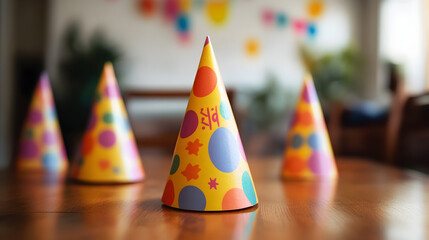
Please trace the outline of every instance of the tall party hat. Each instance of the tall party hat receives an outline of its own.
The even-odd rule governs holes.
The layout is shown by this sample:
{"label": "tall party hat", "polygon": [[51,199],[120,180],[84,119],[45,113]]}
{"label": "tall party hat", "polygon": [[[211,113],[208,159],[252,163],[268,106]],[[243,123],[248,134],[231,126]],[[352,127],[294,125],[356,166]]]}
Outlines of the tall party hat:
{"label": "tall party hat", "polygon": [[44,72],[40,78],[33,95],[26,121],[23,128],[20,144],[19,155],[16,162],[16,170],[50,171],[48,172],[63,172],[68,167],[68,162],[64,146],[62,135],[59,126],[53,97],[48,75]]}
{"label": "tall party hat", "polygon": [[293,179],[311,179],[320,177],[327,178],[333,178],[337,176],[337,170],[333,153],[329,137],[327,131],[323,115],[311,75],[307,75],[304,79],[302,91],[296,107],[294,116],[287,138],[287,144],[284,156],[284,162],[282,174],[284,178]]}
{"label": "tall party hat", "polygon": [[106,62],[96,91],[90,120],[83,138],[80,155],[73,163],[71,170],[71,178],[81,181],[97,183],[120,183],[135,182],[143,180],[144,176],[144,171],[135,141],[134,135],[130,127],[124,104],[117,83],[112,64]]}
{"label": "tall party hat", "polygon": [[240,209],[250,207],[257,204],[258,200],[249,168],[236,124],[210,41],[207,36],[198,69],[174,152],[170,171],[162,199],[163,204],[179,209],[201,211],[223,211]]}

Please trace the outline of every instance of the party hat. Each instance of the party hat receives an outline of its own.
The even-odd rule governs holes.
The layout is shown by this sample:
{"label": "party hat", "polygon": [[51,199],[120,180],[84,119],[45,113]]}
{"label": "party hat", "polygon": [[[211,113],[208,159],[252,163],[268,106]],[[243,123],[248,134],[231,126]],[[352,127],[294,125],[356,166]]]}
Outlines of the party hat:
{"label": "party hat", "polygon": [[162,199],[163,203],[172,207],[186,210],[205,211],[223,211],[240,209],[250,207],[258,203],[253,182],[234,117],[231,108],[209,38],[207,36],[201,58],[179,135],[176,144],[173,156],[172,164]]}
{"label": "party hat", "polygon": [[71,178],[81,181],[97,183],[118,183],[135,182],[143,180],[144,176],[144,172],[140,157],[138,152],[133,133],[130,127],[126,111],[117,83],[112,64],[106,62],[95,95],[91,116],[87,129],[84,135],[80,155],[73,163],[71,171]]}
{"label": "party hat", "polygon": [[337,170],[333,153],[329,137],[327,131],[323,115],[311,75],[307,75],[304,79],[302,91],[296,107],[294,116],[287,138],[287,144],[284,156],[283,177],[291,179],[311,179],[319,177],[333,178],[337,176]]}
{"label": "party hat", "polygon": [[16,166],[17,170],[49,171],[50,172],[62,172],[68,167],[68,162],[61,133],[58,122],[51,88],[47,74],[43,73],[40,78],[35,90],[29,110],[28,116],[23,128],[20,144],[19,156],[16,162]]}

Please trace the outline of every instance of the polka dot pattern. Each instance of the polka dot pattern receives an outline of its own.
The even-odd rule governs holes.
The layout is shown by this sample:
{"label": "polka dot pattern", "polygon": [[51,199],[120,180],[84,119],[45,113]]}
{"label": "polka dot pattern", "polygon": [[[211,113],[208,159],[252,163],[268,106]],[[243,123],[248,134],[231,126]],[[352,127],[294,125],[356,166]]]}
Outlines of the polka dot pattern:
{"label": "polka dot pattern", "polygon": [[174,192],[174,185],[172,181],[170,180],[169,180],[166,185],[165,190],[162,197],[162,202],[167,205],[171,205],[173,203],[175,195]]}
{"label": "polka dot pattern", "polygon": [[198,117],[195,111],[194,111],[191,110],[186,112],[182,125],[180,133],[180,137],[182,138],[186,138],[190,136],[194,133],[198,126]]}
{"label": "polka dot pattern", "polygon": [[220,110],[221,115],[225,120],[229,120],[230,119],[232,115],[231,110],[229,105],[226,101],[222,101],[220,104],[219,110]]}
{"label": "polka dot pattern", "polygon": [[112,65],[108,62],[104,68],[95,94],[91,116],[88,126],[83,138],[80,158],[73,163],[73,169],[77,169],[72,176],[72,178],[87,182],[98,183],[122,183],[142,181],[145,175],[133,133],[128,121],[128,117],[119,90],[114,73]]}
{"label": "polka dot pattern", "polygon": [[170,174],[172,174],[176,173],[179,168],[180,164],[180,159],[179,155],[175,155],[173,161],[170,171]]}
{"label": "polka dot pattern", "polygon": [[215,88],[217,84],[217,79],[216,74],[211,68],[207,67],[200,67],[197,72],[197,73],[193,87],[193,92],[195,96],[200,97],[204,97],[210,94]]}
{"label": "polka dot pattern", "polygon": [[116,137],[115,133],[111,130],[105,130],[100,133],[98,140],[101,146],[106,147],[104,148],[109,148],[115,145],[116,141]]}
{"label": "polka dot pattern", "polygon": [[228,173],[232,172],[237,169],[239,163],[240,157],[239,149],[236,147],[238,146],[234,136],[228,129],[221,127],[216,130],[212,135],[210,139],[209,146],[209,153],[210,159],[214,166],[220,171]]}
{"label": "polka dot pattern", "polygon": [[178,201],[179,203],[179,207],[182,209],[200,211],[204,211],[206,206],[206,198],[203,192],[198,188],[190,185],[183,188],[180,192]]}
{"label": "polka dot pattern", "polygon": [[318,177],[327,177],[329,178],[337,176],[337,171],[335,163],[322,112],[312,80],[307,76],[295,111],[295,117],[289,130],[288,139],[292,139],[286,146],[282,176],[286,178],[297,179],[302,179]]}
{"label": "polka dot pattern", "polygon": [[258,200],[239,133],[235,123],[232,110],[214,56],[209,38],[207,37],[204,45],[203,52],[181,128],[174,152],[172,163],[162,199],[163,203],[169,206],[185,210],[204,211],[230,211],[250,207],[257,204]]}

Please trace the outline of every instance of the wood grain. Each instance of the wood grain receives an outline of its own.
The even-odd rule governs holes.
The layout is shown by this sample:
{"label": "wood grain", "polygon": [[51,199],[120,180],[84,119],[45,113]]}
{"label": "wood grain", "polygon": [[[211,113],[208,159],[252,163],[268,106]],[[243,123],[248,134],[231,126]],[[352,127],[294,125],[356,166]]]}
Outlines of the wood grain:
{"label": "wood grain", "polygon": [[340,175],[338,181],[283,181],[279,178],[280,158],[250,158],[249,161],[260,202],[257,207],[234,212],[200,213],[181,211],[163,206],[160,200],[170,165],[170,157],[155,157],[143,156],[144,165],[147,170],[147,179],[142,183],[126,185],[85,185],[69,182],[60,177],[45,177],[35,174],[14,175],[7,172],[0,172],[0,239],[429,239],[429,233],[429,176],[415,172],[401,170],[356,159],[339,159],[338,166]]}

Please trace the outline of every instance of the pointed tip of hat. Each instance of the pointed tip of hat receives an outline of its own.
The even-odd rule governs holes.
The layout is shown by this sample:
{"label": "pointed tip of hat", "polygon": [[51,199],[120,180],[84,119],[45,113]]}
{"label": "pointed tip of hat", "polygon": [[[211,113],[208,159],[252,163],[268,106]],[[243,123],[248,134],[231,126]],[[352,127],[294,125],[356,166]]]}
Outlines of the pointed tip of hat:
{"label": "pointed tip of hat", "polygon": [[113,64],[109,61],[104,64],[104,68],[105,70],[108,69],[113,69]]}
{"label": "pointed tip of hat", "polygon": [[204,46],[205,46],[210,43],[210,38],[207,34],[206,38]]}
{"label": "pointed tip of hat", "polygon": [[312,76],[310,72],[306,72],[304,75],[304,82],[306,83],[310,81],[312,81],[313,77],[312,79]]}

